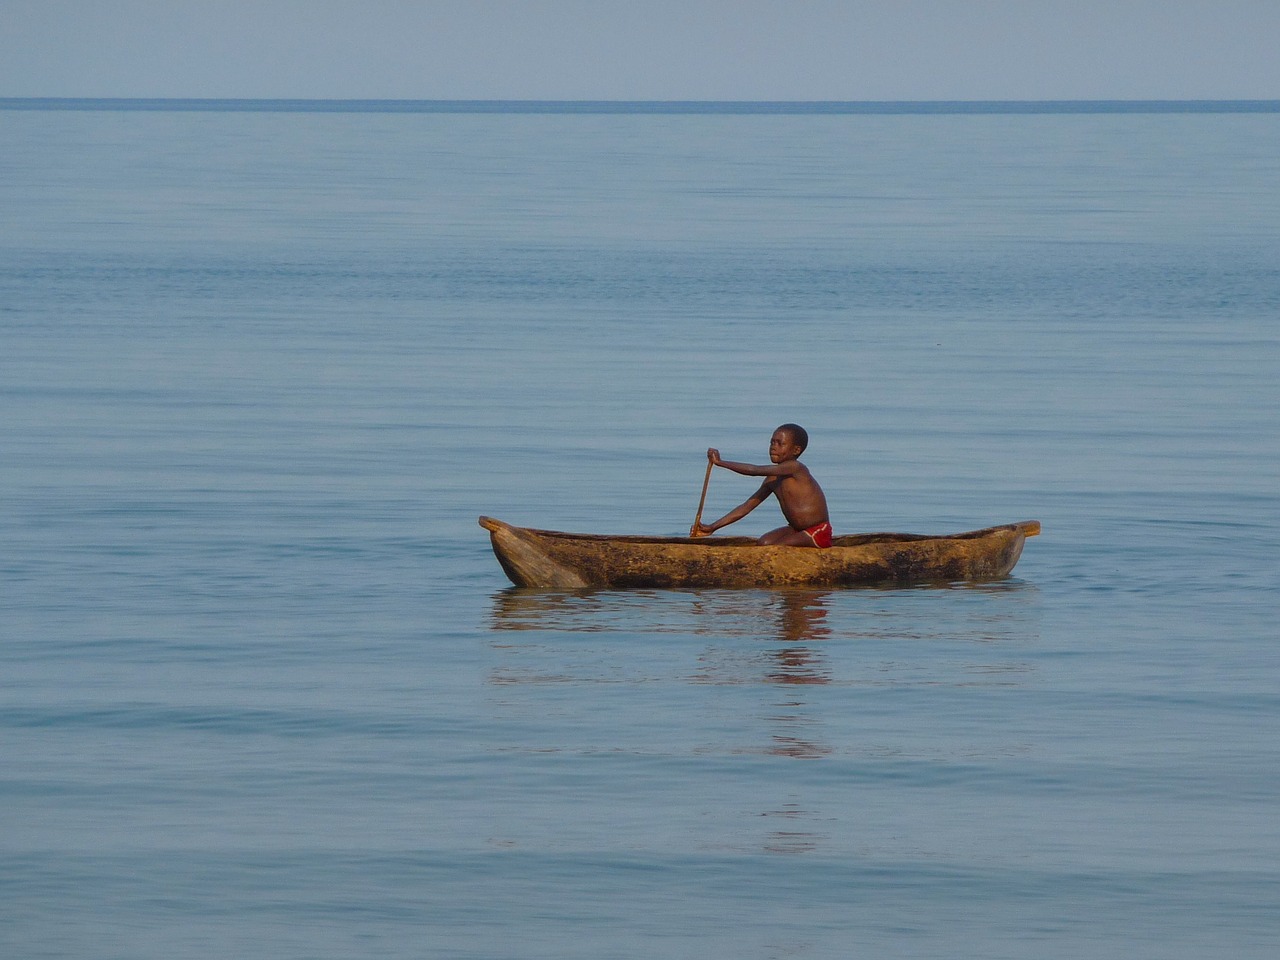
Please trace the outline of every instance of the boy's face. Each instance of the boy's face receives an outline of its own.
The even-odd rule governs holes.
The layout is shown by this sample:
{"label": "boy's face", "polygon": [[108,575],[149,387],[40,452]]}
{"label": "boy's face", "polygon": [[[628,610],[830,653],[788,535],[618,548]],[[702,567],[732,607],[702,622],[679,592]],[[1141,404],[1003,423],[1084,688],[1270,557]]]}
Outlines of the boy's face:
{"label": "boy's face", "polygon": [[779,429],[772,434],[769,451],[771,462],[776,464],[791,459],[797,458],[801,452],[788,431]]}

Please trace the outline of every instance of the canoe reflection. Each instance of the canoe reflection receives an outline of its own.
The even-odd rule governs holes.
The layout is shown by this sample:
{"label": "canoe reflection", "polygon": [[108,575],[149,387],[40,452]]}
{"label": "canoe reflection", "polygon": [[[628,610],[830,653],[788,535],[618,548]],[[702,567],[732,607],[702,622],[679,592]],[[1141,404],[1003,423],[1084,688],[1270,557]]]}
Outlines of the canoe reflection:
{"label": "canoe reflection", "polygon": [[[513,588],[495,593],[490,627],[497,631],[552,631],[656,635],[681,633],[725,639],[735,637],[775,640],[786,645],[805,644],[827,639],[832,632],[827,622],[830,591],[814,590],[671,592],[565,592],[527,591]],[[795,650],[783,658],[786,663],[799,663]],[[786,682],[802,682],[786,670]]]}
{"label": "canoe reflection", "polygon": [[[608,668],[615,672],[619,661],[636,660],[627,653],[637,643],[671,652],[671,643],[689,652],[675,660],[687,664],[691,656],[697,664],[686,680],[697,684],[778,686],[781,696],[761,703],[757,719],[767,723],[769,741],[755,751],[800,759],[830,755],[832,748],[815,735],[817,720],[799,692],[806,686],[831,684],[833,670],[821,645],[833,634],[828,621],[831,591],[817,590],[670,592],[537,592],[512,589],[495,594],[491,627],[496,631],[543,631],[552,645],[556,633],[616,633],[619,657]],[[568,650],[551,671],[537,673],[506,666],[490,676],[494,684],[603,681],[605,677],[565,673]],[[681,636],[696,641],[692,648],[680,643]],[[616,683],[617,673],[612,671],[607,679]]]}

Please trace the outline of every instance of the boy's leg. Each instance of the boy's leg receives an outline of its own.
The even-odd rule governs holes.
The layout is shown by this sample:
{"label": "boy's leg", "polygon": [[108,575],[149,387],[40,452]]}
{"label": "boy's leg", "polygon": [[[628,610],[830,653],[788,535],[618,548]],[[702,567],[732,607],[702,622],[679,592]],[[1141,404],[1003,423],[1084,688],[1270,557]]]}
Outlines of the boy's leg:
{"label": "boy's leg", "polygon": [[803,531],[796,530],[788,525],[771,531],[760,537],[757,542],[761,545],[784,545],[806,547],[815,547],[813,540]]}

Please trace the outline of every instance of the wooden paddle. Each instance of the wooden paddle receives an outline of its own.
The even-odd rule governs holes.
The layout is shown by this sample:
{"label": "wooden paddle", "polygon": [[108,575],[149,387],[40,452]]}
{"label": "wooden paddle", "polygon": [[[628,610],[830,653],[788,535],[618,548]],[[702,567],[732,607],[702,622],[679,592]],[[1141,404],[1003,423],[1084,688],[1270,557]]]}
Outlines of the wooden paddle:
{"label": "wooden paddle", "polygon": [[697,532],[706,498],[711,473],[714,465],[709,458],[702,488],[701,496],[693,524],[691,528],[689,536],[693,538],[700,536]]}

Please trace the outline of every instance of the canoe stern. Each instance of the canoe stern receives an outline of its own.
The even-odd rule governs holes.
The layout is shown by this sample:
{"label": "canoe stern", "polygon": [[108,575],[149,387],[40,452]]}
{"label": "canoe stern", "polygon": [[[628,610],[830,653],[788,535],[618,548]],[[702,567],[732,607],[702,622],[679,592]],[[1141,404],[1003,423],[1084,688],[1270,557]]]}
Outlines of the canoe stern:
{"label": "canoe stern", "polygon": [[523,528],[518,528],[492,518],[482,516],[479,520],[480,525],[489,531],[493,551],[506,575],[517,586],[550,589],[580,589],[590,585],[581,573],[556,561],[546,550],[540,538]]}

